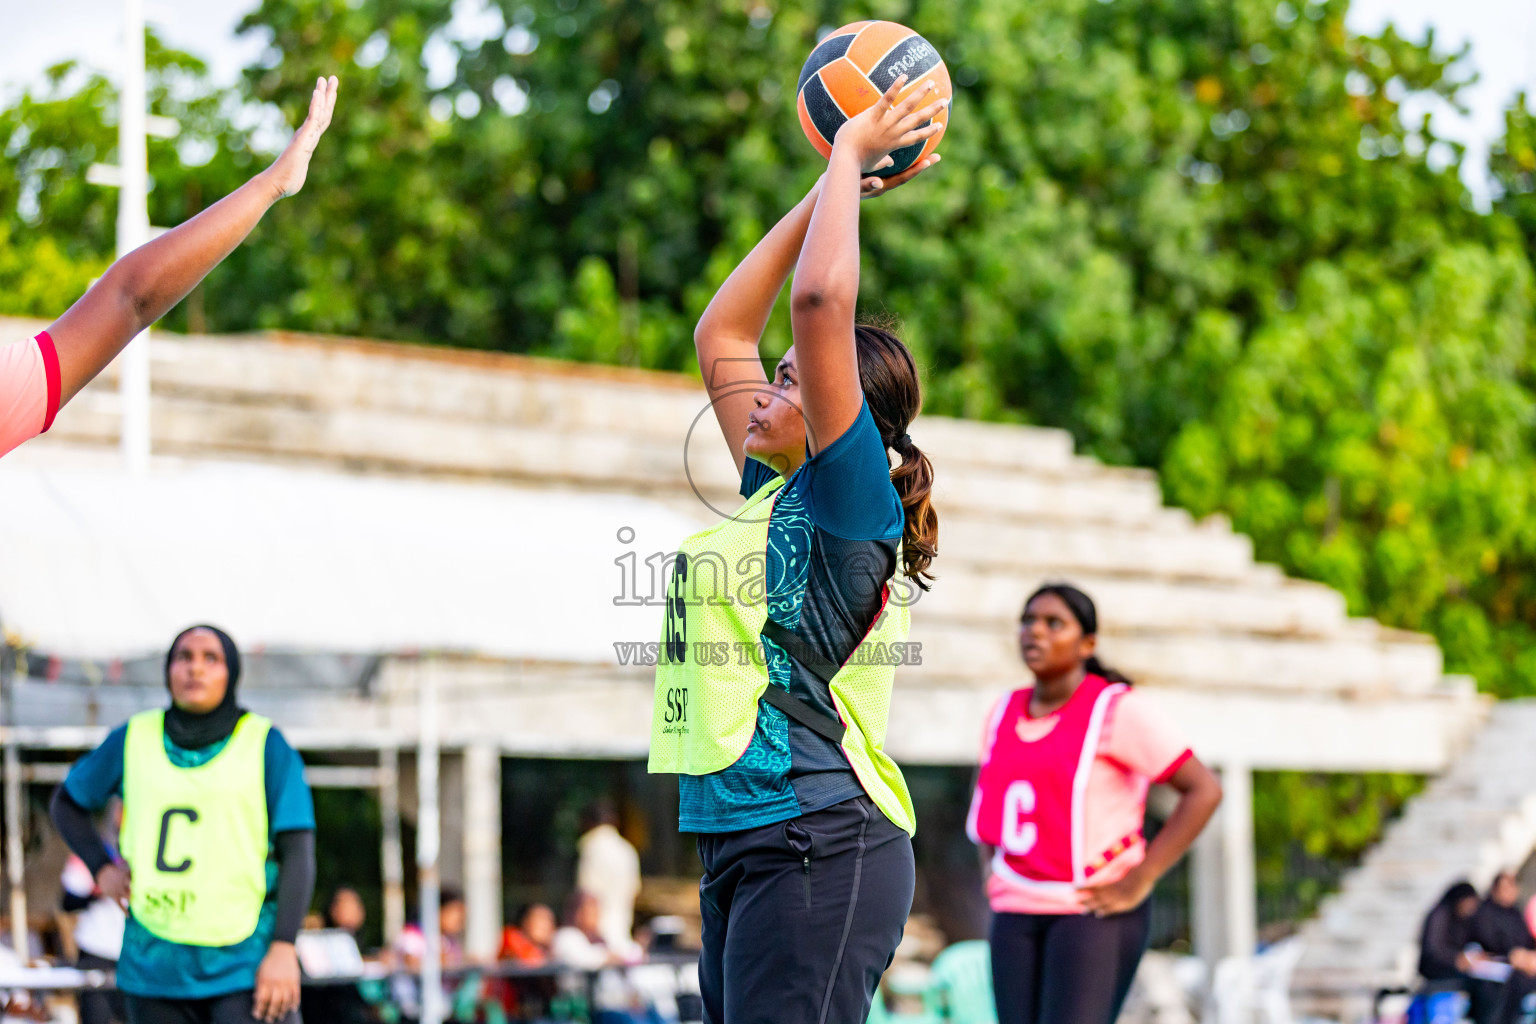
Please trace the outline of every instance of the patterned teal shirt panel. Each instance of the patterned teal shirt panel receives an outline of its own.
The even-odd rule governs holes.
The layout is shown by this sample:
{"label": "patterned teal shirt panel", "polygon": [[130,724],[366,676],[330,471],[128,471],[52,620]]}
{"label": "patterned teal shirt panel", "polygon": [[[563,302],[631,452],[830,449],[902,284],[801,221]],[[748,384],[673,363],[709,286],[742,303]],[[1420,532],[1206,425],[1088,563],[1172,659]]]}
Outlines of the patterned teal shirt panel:
{"label": "patterned teal shirt panel", "polygon": [[[680,775],[680,832],[713,833],[744,830],[794,818],[801,814],[798,799],[789,778],[791,755],[788,718],[776,708],[760,703],[754,735],[739,761],[724,770],[702,776]],[[770,516],[767,545],[766,600],[770,617],[790,625],[797,619],[809,563],[810,521],[805,509],[804,498],[793,477],[778,493]],[[786,653],[771,641],[763,640],[770,684],[788,690],[790,667]]]}
{"label": "patterned teal shirt panel", "polygon": [[[684,832],[717,833],[749,829],[788,820],[863,792],[839,750],[772,707],[759,702],[755,733],[741,759],[727,769],[704,776],[679,775],[680,797],[679,829]],[[886,450],[866,404],[852,427],[804,464],[778,492],[769,520],[766,559],[766,598],[768,613],[774,620],[794,630],[800,625],[818,551],[818,510],[811,501],[838,507],[845,488],[865,497],[853,497],[855,529],[870,529],[877,537],[891,532],[894,507],[896,536],[900,530],[900,504],[890,483]],[[796,666],[781,647],[765,639],[763,643],[770,684],[795,693]],[[749,497],[773,478],[771,468],[749,459],[743,471],[742,494]],[[817,790],[808,801],[805,784],[795,777],[808,760],[818,769]],[[831,468],[818,477],[817,469]]]}

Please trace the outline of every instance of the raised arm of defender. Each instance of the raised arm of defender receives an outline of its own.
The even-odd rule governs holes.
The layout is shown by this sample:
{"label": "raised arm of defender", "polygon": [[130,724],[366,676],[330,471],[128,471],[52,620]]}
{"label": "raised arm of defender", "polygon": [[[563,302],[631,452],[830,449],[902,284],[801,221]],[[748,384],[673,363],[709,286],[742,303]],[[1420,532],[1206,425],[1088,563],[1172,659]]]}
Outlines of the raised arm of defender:
{"label": "raised arm of defender", "polygon": [[279,158],[242,187],[187,222],[131,252],[112,265],[99,281],[48,329],[59,359],[60,405],[64,404],[121,352],[130,340],[176,305],[247,236],[275,201],[298,192],[305,182],[310,159],[331,120],[339,85],[335,76],[317,81],[307,117]]}

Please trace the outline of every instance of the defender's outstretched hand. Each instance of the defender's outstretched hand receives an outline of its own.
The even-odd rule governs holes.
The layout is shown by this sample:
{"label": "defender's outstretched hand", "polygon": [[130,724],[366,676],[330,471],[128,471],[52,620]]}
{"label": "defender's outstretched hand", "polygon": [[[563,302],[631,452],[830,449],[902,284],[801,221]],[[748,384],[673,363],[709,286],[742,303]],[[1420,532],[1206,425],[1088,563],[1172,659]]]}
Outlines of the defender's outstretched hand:
{"label": "defender's outstretched hand", "polygon": [[0,347],[0,368],[23,367],[0,381],[0,456],[48,427],[55,413],[122,351],[129,341],[176,305],[249,234],[273,203],[300,190],[306,181],[310,161],[332,117],[339,83],[334,76],[317,80],[306,119],[278,160],[231,194],[183,224],[122,257],[108,269],[99,281],[52,325],[29,344],[35,348]]}
{"label": "defender's outstretched hand", "polygon": [[294,195],[300,191],[306,179],[310,160],[321,138],[331,122],[339,83],[335,76],[317,79],[307,116],[284,151],[266,172],[277,190],[279,198]]}

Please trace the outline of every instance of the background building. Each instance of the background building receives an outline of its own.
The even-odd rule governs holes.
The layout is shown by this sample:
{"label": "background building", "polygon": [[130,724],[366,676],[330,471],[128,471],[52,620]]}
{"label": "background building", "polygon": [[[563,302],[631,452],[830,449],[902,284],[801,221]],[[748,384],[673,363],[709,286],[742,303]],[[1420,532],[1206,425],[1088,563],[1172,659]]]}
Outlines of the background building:
{"label": "background building", "polygon": [[[582,799],[619,796],[658,908],[688,900],[692,841],[675,833],[675,785],[644,775],[652,674],[630,647],[657,639],[666,555],[678,539],[734,506],[735,478],[700,386],[685,376],[287,333],[220,337],[157,335],[153,340],[153,464],[142,477],[121,468],[115,380],[105,375],[65,409],[51,432],[0,463],[0,620],[18,653],[7,699],[14,780],[56,781],[64,762],[134,710],[163,702],[159,658],[178,629],[204,619],[227,627],[252,655],[242,697],[280,724],[313,763],[318,784],[381,790],[382,822],[345,801],[328,806],[347,823],[321,838],[322,860],[380,865],[387,927],[397,927],[404,909],[422,687],[436,692],[444,766],[443,878],[468,890],[472,946],[493,948],[504,909],[548,893],[571,857],[558,843]],[[1190,894],[1194,947],[1211,957],[1253,949],[1256,925],[1249,774],[1256,769],[1442,773],[1489,713],[1469,680],[1446,676],[1432,640],[1348,616],[1339,594],[1254,561],[1250,543],[1217,517],[1201,522],[1163,505],[1155,477],[1075,456],[1067,433],[928,417],[910,431],[935,464],[941,531],[938,583],[912,611],[923,663],[900,669],[888,749],[912,774],[920,817],[918,906],[954,936],[976,928],[984,912],[962,823],[983,715],[1000,693],[1025,681],[1013,634],[1021,599],[1042,579],[1071,578],[1100,602],[1104,659],[1127,672],[1191,732],[1198,754],[1222,771],[1228,801],[1194,854]],[[1370,860],[1313,928],[1297,986],[1319,1005],[1393,973],[1418,916],[1447,878],[1522,860],[1534,833],[1511,827],[1522,805],[1515,786],[1484,794],[1488,812],[1382,892]],[[39,900],[53,877],[34,788],[28,865]],[[0,343],[44,325],[3,320]],[[358,849],[373,834],[382,837],[381,859]]]}

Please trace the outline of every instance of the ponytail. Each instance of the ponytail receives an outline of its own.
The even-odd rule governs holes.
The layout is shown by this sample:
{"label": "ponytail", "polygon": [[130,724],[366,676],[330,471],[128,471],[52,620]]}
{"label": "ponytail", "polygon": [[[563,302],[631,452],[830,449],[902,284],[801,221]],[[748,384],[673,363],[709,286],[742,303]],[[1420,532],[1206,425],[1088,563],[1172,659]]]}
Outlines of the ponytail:
{"label": "ponytail", "polygon": [[912,443],[908,435],[903,434],[892,446],[902,461],[891,473],[891,478],[900,498],[904,514],[904,524],[902,544],[903,573],[925,591],[930,589],[933,575],[927,570],[937,552],[938,516],[931,502],[933,471],[929,458]]}
{"label": "ponytail", "polygon": [[1088,658],[1084,664],[1085,671],[1090,674],[1096,675],[1111,683],[1119,683],[1131,686],[1133,681],[1114,668],[1103,665],[1097,656],[1093,655]]}
{"label": "ponytail", "polygon": [[883,442],[902,460],[891,472],[891,480],[899,496],[904,516],[902,547],[902,573],[924,591],[929,590],[934,577],[928,569],[938,550],[938,516],[930,500],[935,475],[930,460],[913,442],[907,430],[921,408],[921,388],[915,361],[906,346],[888,328],[859,324],[854,328],[861,388]]}

